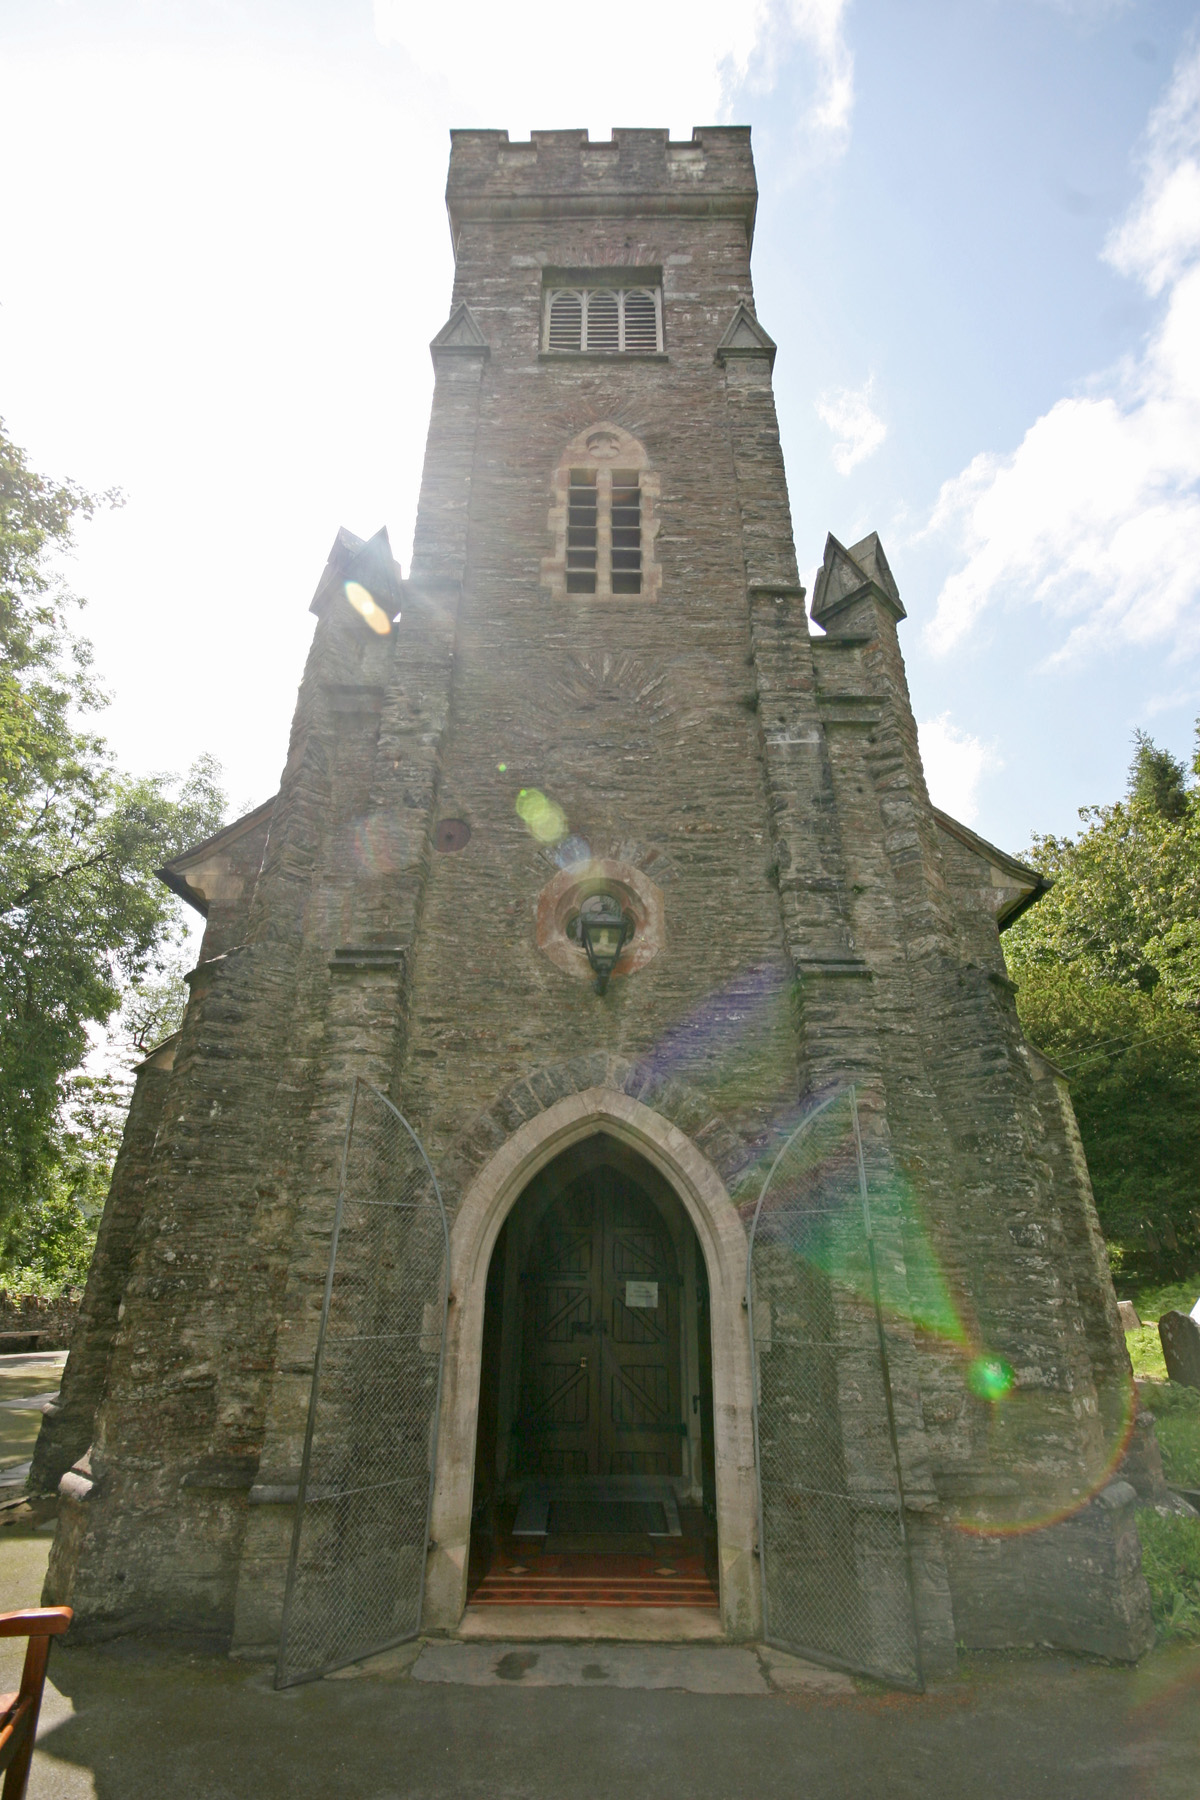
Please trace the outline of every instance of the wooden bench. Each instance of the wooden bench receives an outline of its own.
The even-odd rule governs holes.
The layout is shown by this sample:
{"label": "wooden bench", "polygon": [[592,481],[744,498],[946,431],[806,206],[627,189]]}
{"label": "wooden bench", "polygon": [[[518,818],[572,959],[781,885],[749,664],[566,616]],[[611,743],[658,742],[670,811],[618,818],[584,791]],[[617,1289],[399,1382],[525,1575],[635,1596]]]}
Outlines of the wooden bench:
{"label": "wooden bench", "polygon": [[5,1776],[0,1800],[24,1800],[28,1781],[45,1678],[51,1637],[65,1632],[74,1616],[71,1607],[30,1608],[0,1615],[0,1637],[28,1637],[28,1641],[19,1692],[0,1695],[0,1772]]}

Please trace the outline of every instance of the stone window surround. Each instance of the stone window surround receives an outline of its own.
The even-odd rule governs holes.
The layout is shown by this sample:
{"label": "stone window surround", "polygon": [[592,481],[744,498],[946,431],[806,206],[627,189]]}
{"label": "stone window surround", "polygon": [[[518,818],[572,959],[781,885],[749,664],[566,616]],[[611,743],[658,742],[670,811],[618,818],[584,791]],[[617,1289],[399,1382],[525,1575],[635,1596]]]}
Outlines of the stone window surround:
{"label": "stone window surround", "polygon": [[[659,600],[663,574],[653,552],[659,526],[658,505],[661,489],[660,477],[651,469],[643,444],[620,426],[602,420],[579,433],[565,448],[552,477],[553,503],[547,517],[554,550],[541,564],[541,585],[553,598],[568,600],[574,605],[586,605],[594,601],[639,605]],[[612,469],[637,471],[641,496],[641,593],[613,594],[608,556],[602,553],[611,528],[609,508]],[[599,529],[601,545],[596,591],[590,594],[568,593],[566,580],[568,504],[572,468],[597,472],[599,493]]]}

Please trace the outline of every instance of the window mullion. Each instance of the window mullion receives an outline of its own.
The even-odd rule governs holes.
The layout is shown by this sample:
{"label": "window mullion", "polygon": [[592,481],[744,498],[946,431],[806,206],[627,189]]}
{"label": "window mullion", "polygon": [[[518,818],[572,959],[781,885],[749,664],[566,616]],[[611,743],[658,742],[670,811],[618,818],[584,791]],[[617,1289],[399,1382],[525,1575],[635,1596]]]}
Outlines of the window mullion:
{"label": "window mullion", "polygon": [[611,504],[612,472],[610,467],[601,467],[597,472],[597,510],[598,514],[597,559],[597,592],[606,596],[612,594],[612,509]]}

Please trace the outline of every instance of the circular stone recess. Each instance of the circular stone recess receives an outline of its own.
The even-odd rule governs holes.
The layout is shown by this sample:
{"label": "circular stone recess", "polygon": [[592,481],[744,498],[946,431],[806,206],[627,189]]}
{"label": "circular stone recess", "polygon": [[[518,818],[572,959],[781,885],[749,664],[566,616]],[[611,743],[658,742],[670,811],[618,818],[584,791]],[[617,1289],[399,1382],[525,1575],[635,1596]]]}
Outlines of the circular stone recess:
{"label": "circular stone recess", "polygon": [[443,853],[453,853],[463,849],[471,838],[471,827],[462,819],[447,819],[439,822],[435,829],[434,849]]}
{"label": "circular stone recess", "polygon": [[614,978],[632,974],[650,962],[665,945],[665,915],[662,891],[643,872],[628,864],[606,859],[590,859],[561,870],[541,891],[537,899],[536,932],[537,948],[568,976],[581,981],[591,981],[594,975],[583,947],[567,931],[586,899],[597,893],[613,894],[633,920],[634,929],[613,970]]}

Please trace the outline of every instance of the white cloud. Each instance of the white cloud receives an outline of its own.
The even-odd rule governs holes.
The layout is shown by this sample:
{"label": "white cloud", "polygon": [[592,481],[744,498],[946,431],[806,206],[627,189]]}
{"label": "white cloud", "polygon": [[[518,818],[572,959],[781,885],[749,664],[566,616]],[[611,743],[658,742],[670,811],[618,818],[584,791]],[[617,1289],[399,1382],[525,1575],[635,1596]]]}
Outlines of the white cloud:
{"label": "white cloud", "polygon": [[1128,219],[1111,235],[1105,253],[1108,260],[1122,272],[1141,279],[1149,291],[1156,294],[1183,275],[1200,248],[1200,58],[1198,51],[1181,64],[1166,94],[1150,118],[1143,151],[1143,190]]}
{"label": "white cloud", "polygon": [[1182,61],[1146,132],[1142,193],[1104,252],[1112,264],[1166,299],[1163,314],[1141,355],[1098,377],[1082,393],[1062,399],[1032,425],[1012,455],[979,454],[961,474],[944,484],[924,535],[942,534],[958,548],[959,566],[943,585],[928,635],[933,648],[947,651],[966,635],[988,606],[1003,601],[1040,605],[1066,628],[1052,660],[1074,657],[1099,644],[1168,644],[1175,653],[1200,648],[1200,52]]}
{"label": "white cloud", "polygon": [[1128,9],[1134,0],[1034,0],[1038,4],[1042,4],[1052,10],[1083,21],[1096,22]]}
{"label": "white cloud", "polygon": [[871,377],[860,389],[839,388],[826,390],[815,402],[817,414],[837,440],[831,452],[835,470],[845,476],[876,451],[886,438],[888,427],[870,405],[875,380]]}
{"label": "white cloud", "polygon": [[606,137],[613,125],[668,125],[675,136],[689,136],[692,126],[726,119],[732,92],[746,82],[760,91],[773,86],[780,59],[797,43],[809,51],[813,65],[813,92],[802,101],[809,135],[837,151],[845,143],[853,102],[853,62],[841,29],[848,0],[748,0],[735,7],[722,0],[642,0],[630,31],[602,29],[589,9],[561,10],[551,19],[540,0],[511,0],[504,7],[487,0],[462,0],[449,32],[443,15],[405,0],[374,0],[378,40],[405,52],[427,80],[442,89],[458,125],[506,128],[515,139],[534,129],[585,127],[595,136]]}
{"label": "white cloud", "polygon": [[1000,757],[980,739],[953,726],[949,712],[918,724],[919,744],[929,793],[934,804],[965,824],[973,823],[979,812],[978,789],[982,776],[1003,767]]}

